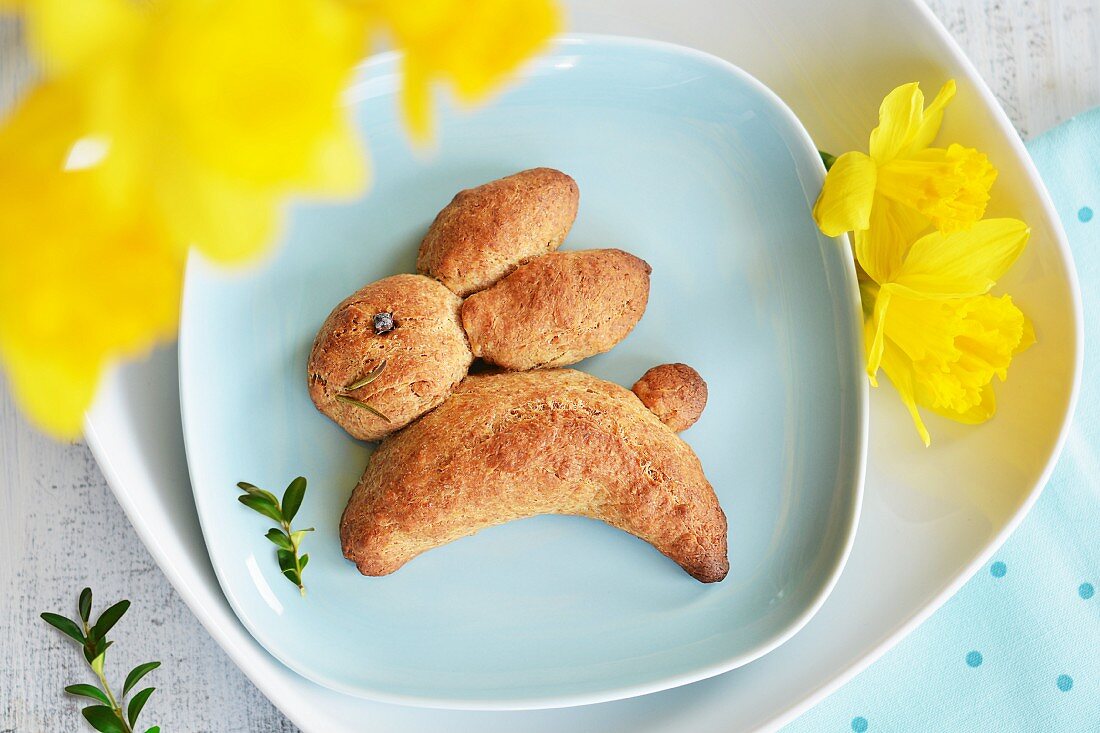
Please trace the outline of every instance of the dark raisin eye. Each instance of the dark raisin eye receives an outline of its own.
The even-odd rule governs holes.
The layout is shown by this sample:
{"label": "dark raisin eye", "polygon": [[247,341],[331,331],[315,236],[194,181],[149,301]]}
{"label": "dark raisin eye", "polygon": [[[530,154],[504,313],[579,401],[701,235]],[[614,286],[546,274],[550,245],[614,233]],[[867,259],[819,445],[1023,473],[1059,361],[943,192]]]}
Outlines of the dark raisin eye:
{"label": "dark raisin eye", "polygon": [[392,312],[381,312],[373,315],[373,328],[376,334],[380,335],[393,330],[395,326]]}

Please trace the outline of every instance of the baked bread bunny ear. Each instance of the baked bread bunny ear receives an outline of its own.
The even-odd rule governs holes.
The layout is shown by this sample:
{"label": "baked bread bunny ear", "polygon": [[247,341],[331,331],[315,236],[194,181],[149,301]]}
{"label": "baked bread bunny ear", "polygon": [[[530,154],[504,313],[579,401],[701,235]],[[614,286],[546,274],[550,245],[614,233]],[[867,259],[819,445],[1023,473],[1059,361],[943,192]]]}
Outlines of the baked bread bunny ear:
{"label": "baked bread bunny ear", "polygon": [[491,286],[527,259],[553,251],[561,245],[573,224],[579,206],[579,188],[570,176],[551,168],[533,168],[458,193],[436,217],[420,246],[417,261],[417,272],[434,277],[459,296],[463,297]]}
{"label": "baked bread bunny ear", "polygon": [[461,319],[475,356],[510,370],[519,371],[537,368],[566,366],[611,349],[626,337],[642,317],[648,301],[651,268],[645,261],[618,248],[555,252],[538,257],[522,265],[492,287],[469,296],[461,307]]}

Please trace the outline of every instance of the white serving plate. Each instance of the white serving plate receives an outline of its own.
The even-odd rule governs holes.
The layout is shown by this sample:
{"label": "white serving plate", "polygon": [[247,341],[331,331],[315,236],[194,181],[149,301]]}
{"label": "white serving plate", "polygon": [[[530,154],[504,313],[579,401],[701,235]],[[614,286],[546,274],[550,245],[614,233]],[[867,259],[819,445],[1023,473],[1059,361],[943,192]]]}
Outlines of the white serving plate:
{"label": "white serving plate", "polygon": [[789,104],[822,147],[836,152],[864,145],[881,96],[896,84],[916,79],[933,88],[950,76],[959,82],[959,95],[948,116],[944,136],[984,148],[1000,169],[990,214],[1021,216],[1033,227],[1031,246],[1003,284],[1033,318],[1041,342],[1018,360],[1011,380],[999,390],[1000,413],[994,422],[977,430],[932,420],[934,447],[925,451],[914,438],[908,418],[889,388],[873,391],[866,500],[851,557],[831,597],[803,630],[779,649],[746,667],[689,686],[619,702],[557,710],[497,713],[426,710],[365,701],[332,692],[299,678],[267,654],[236,619],[213,576],[194,510],[179,431],[175,352],[162,349],[145,362],[124,367],[109,379],[87,421],[87,438],[122,506],[159,564],[205,627],[261,690],[305,731],[433,731],[729,731],[777,728],[864,668],[940,606],[999,546],[1034,502],[1060,449],[1079,381],[1081,329],[1079,296],[1065,238],[1046,193],[1016,133],[977,74],[926,7],[915,0],[845,0],[829,3],[758,0],[738,3],[614,0],[586,3],[572,2],[571,29],[645,36],[693,46],[735,62],[770,86]]}

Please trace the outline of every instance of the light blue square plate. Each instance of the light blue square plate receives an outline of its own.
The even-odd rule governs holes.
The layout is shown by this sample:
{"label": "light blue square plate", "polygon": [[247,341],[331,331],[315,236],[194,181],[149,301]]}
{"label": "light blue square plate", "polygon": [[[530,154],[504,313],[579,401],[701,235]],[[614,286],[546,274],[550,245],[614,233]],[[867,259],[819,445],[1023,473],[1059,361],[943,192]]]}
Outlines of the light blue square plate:
{"label": "light blue square plate", "polygon": [[[225,272],[193,257],[187,275],[180,345],[182,412],[189,467],[205,539],[222,588],[244,624],[275,657],[312,680],[348,693],[409,704],[477,708],[551,707],[615,699],[683,684],[745,664],[785,641],[809,619],[828,594],[846,558],[858,516],[865,459],[866,388],[861,366],[860,313],[854,268],[844,240],[820,236],[809,214],[824,172],[808,135],[778,98],[746,73],[704,53],[652,42],[586,37],[562,40],[525,73],[521,83],[475,112],[460,112],[443,105],[438,153],[418,155],[407,143],[396,112],[398,60],[387,55],[365,63],[349,97],[357,123],[369,140],[376,184],[365,198],[344,206],[299,206],[277,254],[253,271]],[[632,334],[613,350],[577,367],[626,386],[655,364],[680,360],[696,367],[710,384],[710,402],[700,422],[682,436],[695,448],[729,518],[730,574],[719,585],[702,585],[643,542],[596,521],[562,516],[537,517],[497,527],[424,554],[391,576],[365,579],[342,557],[338,536],[339,515],[371,452],[315,411],[306,393],[305,365],[313,336],[333,305],[363,284],[414,267],[417,244],[436,213],[461,189],[536,165],[560,168],[578,180],[582,206],[566,248],[623,247],[654,267],[648,311]],[[311,484],[295,525],[311,526],[305,599],[280,575],[263,518],[237,504],[235,483],[243,479],[277,491],[301,473]]]}

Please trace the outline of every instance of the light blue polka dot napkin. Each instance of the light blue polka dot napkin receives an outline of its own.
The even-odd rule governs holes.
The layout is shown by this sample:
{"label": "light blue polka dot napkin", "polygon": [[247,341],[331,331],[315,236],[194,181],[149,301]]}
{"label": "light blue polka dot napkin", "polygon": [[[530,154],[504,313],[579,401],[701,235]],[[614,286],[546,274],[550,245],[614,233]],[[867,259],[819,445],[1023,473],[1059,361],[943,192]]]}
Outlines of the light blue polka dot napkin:
{"label": "light blue polka dot napkin", "polygon": [[784,729],[783,733],[1016,732],[1100,733],[1100,546],[1100,478],[1095,469],[1100,457],[1100,108],[1069,121],[1027,144],[1068,233],[1081,283],[1086,325],[1084,375],[1076,416],[1064,452],[1047,487],[1024,522],[989,563],[924,624],[854,680]]}

